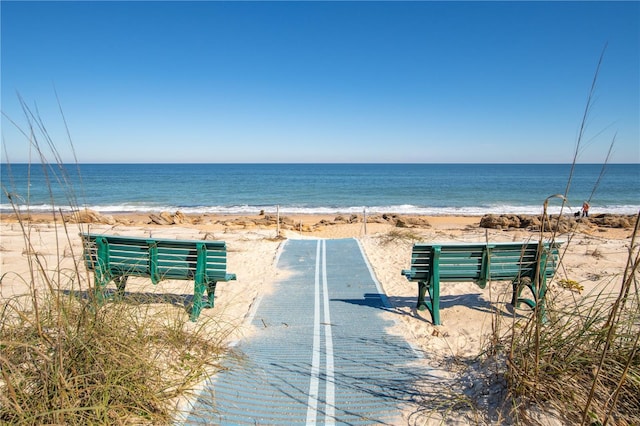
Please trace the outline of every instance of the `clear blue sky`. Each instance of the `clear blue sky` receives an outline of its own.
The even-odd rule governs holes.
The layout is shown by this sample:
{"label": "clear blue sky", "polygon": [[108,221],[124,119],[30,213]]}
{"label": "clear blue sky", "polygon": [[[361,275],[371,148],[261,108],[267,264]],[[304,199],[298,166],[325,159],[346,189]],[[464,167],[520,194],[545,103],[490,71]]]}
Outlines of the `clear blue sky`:
{"label": "clear blue sky", "polygon": [[26,142],[9,123],[6,116],[27,129],[17,94],[40,116],[65,160],[72,160],[56,99],[57,92],[79,162],[571,162],[584,109],[600,54],[608,42],[578,162],[603,162],[613,136],[617,135],[611,162],[640,162],[640,2],[73,2],[1,2],[2,159],[14,162],[28,161]]}

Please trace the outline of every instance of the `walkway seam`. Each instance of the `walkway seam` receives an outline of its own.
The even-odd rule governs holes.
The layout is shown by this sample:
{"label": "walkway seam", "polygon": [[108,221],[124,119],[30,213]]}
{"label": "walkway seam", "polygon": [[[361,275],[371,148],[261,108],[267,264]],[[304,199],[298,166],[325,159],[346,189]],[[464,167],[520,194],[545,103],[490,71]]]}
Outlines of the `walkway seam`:
{"label": "walkway seam", "polygon": [[334,366],[332,328],[329,305],[327,277],[326,246],[326,240],[322,240],[322,244],[323,256],[322,254],[323,264],[323,282],[324,304],[325,343],[326,363],[326,405],[325,410],[326,414],[325,425],[331,425],[335,424],[335,389]]}
{"label": "walkway seam", "polygon": [[316,248],[315,281],[314,284],[314,306],[313,339],[311,374],[308,395],[306,425],[315,424],[317,420],[317,410],[319,394],[320,354],[320,287],[319,283],[320,275],[320,241],[318,241]]}

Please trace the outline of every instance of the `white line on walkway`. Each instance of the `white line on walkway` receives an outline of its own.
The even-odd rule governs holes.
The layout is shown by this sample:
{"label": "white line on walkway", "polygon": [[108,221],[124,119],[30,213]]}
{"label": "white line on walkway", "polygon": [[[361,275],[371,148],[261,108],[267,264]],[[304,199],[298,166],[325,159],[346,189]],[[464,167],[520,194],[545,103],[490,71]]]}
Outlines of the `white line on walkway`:
{"label": "white line on walkway", "polygon": [[376,287],[381,298],[383,304],[386,308],[390,308],[392,306],[390,303],[382,286],[378,280],[374,271],[369,261],[361,242],[357,239],[355,239],[360,251],[362,257],[368,270],[371,277]]}
{"label": "white line on walkway", "polygon": [[[369,271],[369,273],[376,287],[381,298],[381,300],[385,308],[391,308],[392,306],[387,296],[370,263],[366,253],[360,240],[355,239],[357,243],[363,259]],[[415,345],[411,342],[407,340],[408,344],[418,359],[425,358],[425,354]],[[399,324],[396,317],[392,320],[397,324]]]}
{"label": "white line on walkway", "polygon": [[335,391],[334,368],[333,342],[332,339],[332,328],[330,316],[329,301],[327,279],[326,256],[326,241],[322,240],[322,251],[323,265],[322,272],[324,301],[324,311],[326,363],[326,397],[325,420],[325,425],[335,425]]}
{"label": "white line on walkway", "polygon": [[321,243],[318,239],[316,255],[315,280],[314,317],[313,345],[311,374],[308,401],[308,405],[306,421],[307,425],[316,423],[317,419],[318,393],[319,381],[320,355],[320,253]]}

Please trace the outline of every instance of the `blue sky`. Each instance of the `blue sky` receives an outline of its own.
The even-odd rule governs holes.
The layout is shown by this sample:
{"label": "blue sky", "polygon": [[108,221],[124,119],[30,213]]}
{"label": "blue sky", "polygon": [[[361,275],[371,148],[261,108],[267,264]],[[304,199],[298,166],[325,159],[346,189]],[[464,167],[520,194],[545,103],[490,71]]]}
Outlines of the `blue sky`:
{"label": "blue sky", "polygon": [[612,140],[616,140],[611,162],[640,162],[640,2],[72,2],[1,2],[1,81],[3,160],[20,163],[29,159],[27,143],[8,119],[28,129],[17,95],[40,116],[65,162],[73,159],[56,99],[57,93],[79,162],[571,162],[589,91],[602,49],[607,45],[578,161],[603,163]]}

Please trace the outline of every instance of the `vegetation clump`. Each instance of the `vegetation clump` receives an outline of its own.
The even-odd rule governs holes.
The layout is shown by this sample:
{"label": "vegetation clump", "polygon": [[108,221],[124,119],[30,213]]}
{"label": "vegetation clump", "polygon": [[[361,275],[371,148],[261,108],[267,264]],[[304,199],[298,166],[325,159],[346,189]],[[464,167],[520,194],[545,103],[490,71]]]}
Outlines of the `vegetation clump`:
{"label": "vegetation clump", "polygon": [[514,327],[511,335],[500,343],[510,348],[507,358],[507,372],[508,386],[513,398],[521,403],[516,405],[516,417],[525,422],[531,404],[561,413],[564,420],[569,424],[640,424],[640,349],[638,340],[640,335],[640,305],[638,297],[638,246],[627,270],[618,296],[604,291],[594,296],[584,298],[568,306],[550,303],[547,323],[539,323],[531,320],[521,327]]}
{"label": "vegetation clump", "polygon": [[421,235],[415,232],[408,230],[404,230],[394,229],[378,237],[382,244],[388,244],[397,242],[408,241],[414,242],[418,241],[422,239]]}
{"label": "vegetation clump", "polygon": [[561,279],[557,281],[558,285],[563,288],[579,293],[582,293],[584,290],[584,286],[574,280],[568,279],[564,278],[566,279]]}
{"label": "vegetation clump", "polygon": [[[0,304],[0,424],[33,425],[47,424],[74,425],[101,424],[170,424],[179,400],[208,374],[217,368],[230,327],[211,318],[190,324],[183,308],[172,310],[170,305],[154,306],[153,300],[118,301],[99,307],[93,301],[93,284],[83,264],[83,253],[72,252],[77,232],[86,232],[79,220],[71,221],[57,210],[59,187],[77,216],[81,214],[74,189],[54,144],[40,119],[23,104],[30,132],[23,132],[40,163],[46,178],[52,206],[51,226],[56,234],[55,243],[44,252],[37,248],[40,241],[39,230],[31,220],[28,197],[16,196],[10,182],[2,181],[2,193],[11,206],[24,243],[23,258],[26,272],[4,271],[0,278],[0,288],[25,287],[23,292],[3,298]],[[49,164],[43,146],[51,150],[55,163]],[[72,222],[79,224],[75,233],[67,227]]]}
{"label": "vegetation clump", "polygon": [[[0,424],[76,424],[169,423],[178,397],[201,380],[206,371],[214,368],[223,349],[220,336],[207,334],[206,320],[194,328],[180,312],[154,311],[149,304],[117,302],[95,309],[90,297],[78,298],[91,292],[68,290],[71,283],[81,280],[81,276],[64,270],[64,283],[59,283],[46,276],[49,291],[40,294],[40,286],[32,285],[30,296],[12,298],[2,303],[0,314]],[[11,275],[5,273],[0,280],[6,282]]]}

